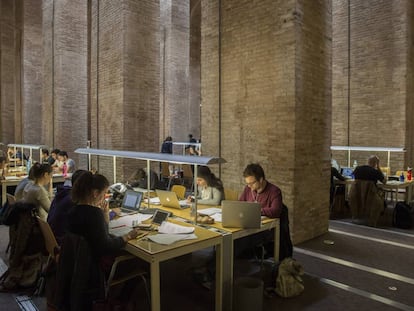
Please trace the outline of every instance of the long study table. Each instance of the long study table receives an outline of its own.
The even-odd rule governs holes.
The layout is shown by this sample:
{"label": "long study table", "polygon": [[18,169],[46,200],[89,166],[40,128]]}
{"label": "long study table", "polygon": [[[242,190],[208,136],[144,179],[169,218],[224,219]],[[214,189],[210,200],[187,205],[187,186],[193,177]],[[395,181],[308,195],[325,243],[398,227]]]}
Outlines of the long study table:
{"label": "long study table", "polygon": [[[216,277],[215,310],[222,310],[223,298],[222,294],[223,274],[222,275],[223,249],[222,238],[221,234],[195,225],[195,229],[194,233],[198,238],[194,240],[182,240],[169,245],[163,245],[152,242],[145,238],[129,241],[125,248],[129,252],[150,264],[151,310],[156,311],[161,310],[160,279],[160,262],[210,247],[216,247]],[[170,218],[171,222],[186,226],[191,226],[190,224],[181,222]]]}
{"label": "long study table", "polygon": [[[223,259],[221,268],[223,276],[223,290],[222,294],[223,300],[223,310],[232,310],[233,291],[233,271],[234,255],[233,250],[234,244],[234,240],[274,228],[274,258],[279,258],[279,249],[280,227],[280,219],[276,218],[277,219],[264,218],[262,221],[262,225],[260,229],[225,228],[220,223],[216,222],[213,224],[197,224],[200,226],[207,228],[213,229],[222,234]],[[163,209],[172,213],[176,217],[181,218],[187,221],[192,221],[195,219],[190,214],[190,208],[180,210],[161,206],[154,206],[154,207]],[[212,207],[205,205],[198,205],[198,212],[202,214],[202,209]]]}

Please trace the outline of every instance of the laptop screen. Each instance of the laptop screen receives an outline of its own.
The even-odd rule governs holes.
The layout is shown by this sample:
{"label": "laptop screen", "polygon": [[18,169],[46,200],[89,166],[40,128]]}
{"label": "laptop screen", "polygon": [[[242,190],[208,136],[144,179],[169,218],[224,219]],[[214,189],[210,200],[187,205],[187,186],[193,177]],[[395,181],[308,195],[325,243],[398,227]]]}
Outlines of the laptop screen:
{"label": "laptop screen", "polygon": [[121,208],[133,211],[138,211],[140,206],[142,197],[142,194],[143,193],[130,190],[127,190],[125,193],[122,204]]}
{"label": "laptop screen", "polygon": [[352,177],[353,173],[353,168],[351,167],[343,167],[341,170],[341,174],[345,177]]}

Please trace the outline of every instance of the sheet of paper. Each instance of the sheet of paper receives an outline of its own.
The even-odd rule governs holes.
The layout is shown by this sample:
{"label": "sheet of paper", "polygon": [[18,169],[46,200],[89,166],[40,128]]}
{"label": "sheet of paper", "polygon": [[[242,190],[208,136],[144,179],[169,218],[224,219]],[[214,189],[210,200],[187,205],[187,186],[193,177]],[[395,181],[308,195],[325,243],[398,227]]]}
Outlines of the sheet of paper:
{"label": "sheet of paper", "polygon": [[159,226],[158,231],[159,233],[174,234],[184,234],[193,233],[195,229],[194,227],[190,227],[178,225],[170,222],[165,221]]}
{"label": "sheet of paper", "polygon": [[198,211],[197,212],[202,215],[206,215],[210,216],[217,213],[221,213],[221,208],[211,207],[213,208],[198,209]]}
{"label": "sheet of paper", "polygon": [[209,216],[212,218],[213,218],[215,222],[222,222],[222,215],[221,213],[217,213]]}
{"label": "sheet of paper", "polygon": [[109,233],[115,236],[119,237],[127,234],[132,230],[131,227],[123,226],[119,227],[111,228],[109,230]]}
{"label": "sheet of paper", "polygon": [[137,224],[149,219],[154,215],[146,214],[141,214],[137,213],[139,214],[126,215],[110,221],[109,224],[109,228],[113,228],[117,227],[126,226],[132,228],[133,226],[133,222]]}
{"label": "sheet of paper", "polygon": [[197,239],[197,236],[194,234],[155,234],[157,235],[152,235],[148,236],[148,239],[156,243],[165,245],[169,245],[181,240],[190,239]]}
{"label": "sheet of paper", "polygon": [[[154,204],[159,205],[161,204],[159,198],[160,197],[152,197],[154,198],[150,198],[150,204]],[[148,199],[144,199],[144,202],[147,203],[148,201]]]}

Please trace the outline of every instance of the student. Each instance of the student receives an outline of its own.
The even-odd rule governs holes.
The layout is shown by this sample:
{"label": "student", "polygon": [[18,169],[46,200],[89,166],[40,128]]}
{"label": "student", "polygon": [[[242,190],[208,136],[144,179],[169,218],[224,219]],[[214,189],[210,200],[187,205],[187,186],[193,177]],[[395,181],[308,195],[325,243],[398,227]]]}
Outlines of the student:
{"label": "student", "polygon": [[[266,180],[263,168],[258,163],[250,163],[244,170],[243,175],[246,185],[239,199],[241,201],[257,202],[261,204],[261,214],[270,218],[280,218],[280,239],[279,243],[280,247],[279,261],[292,256],[292,243],[290,237],[288,215],[287,208],[283,205],[282,194],[280,188]],[[245,250],[253,248],[260,245],[264,246],[269,255],[272,255],[274,250],[274,228],[273,230],[260,232],[235,241],[234,246],[235,257],[241,255]]]}
{"label": "student", "polygon": [[28,176],[21,180],[16,187],[14,194],[16,201],[23,199],[24,190],[27,184],[29,183],[33,183],[35,178],[34,177],[34,171],[36,170],[36,166],[34,165],[30,168]]}
{"label": "student", "polygon": [[53,164],[55,161],[55,160],[50,154],[49,156],[49,151],[46,149],[42,149],[42,163],[46,164],[53,165]]}
{"label": "student", "polygon": [[[198,198],[197,202],[200,204],[211,205],[220,205],[222,200],[224,199],[224,190],[223,185],[221,180],[215,176],[207,166],[199,166],[198,169],[197,182],[198,190],[199,190],[198,194]],[[188,202],[194,201],[190,195],[187,199]]]}
{"label": "student", "polygon": [[246,185],[239,199],[241,201],[259,202],[262,206],[261,210],[261,214],[270,218],[276,218],[280,217],[282,206],[282,193],[280,188],[266,180],[263,168],[258,164],[254,163],[247,165],[243,173],[244,180]]}
{"label": "student", "polygon": [[[110,235],[108,230],[109,212],[108,202],[104,199],[109,187],[109,181],[102,175],[96,174],[86,171],[79,175],[73,183],[71,195],[75,204],[70,210],[67,217],[67,231],[62,246],[62,250],[58,270],[59,284],[62,284],[58,291],[61,302],[57,303],[65,307],[71,304],[74,297],[82,300],[82,310],[92,310],[92,302],[100,297],[96,290],[102,283],[100,270],[108,277],[114,259],[128,241],[137,237],[137,232],[133,229],[123,236],[115,237]],[[69,259],[72,255],[64,256],[72,251],[70,246],[77,243],[69,233],[83,237],[88,245],[88,251],[85,250],[74,258],[75,263]],[[70,285],[74,283],[85,285],[91,294],[86,295],[82,291],[78,292],[79,289]],[[82,275],[76,274],[80,270],[75,266],[79,262],[87,262],[88,266],[84,268]],[[63,289],[68,289],[60,292]]]}
{"label": "student", "polygon": [[71,178],[71,183],[66,184],[61,187],[58,187],[56,195],[51,204],[47,219],[47,223],[48,222],[54,234],[59,245],[60,245],[63,240],[65,234],[67,229],[67,217],[70,210],[74,205],[72,198],[71,192],[72,188],[72,184],[76,182],[77,178],[87,171],[85,170],[76,170],[73,174]]}
{"label": "student", "polygon": [[161,149],[161,153],[165,153],[172,154],[173,152],[172,138],[171,136],[167,136],[162,144]]}
{"label": "student", "polygon": [[66,163],[67,168],[66,173],[73,173],[75,170],[75,164],[74,160],[73,160],[68,157],[68,153],[65,151],[60,151],[57,156],[59,163],[59,171],[63,173],[63,168]]}
{"label": "student", "polygon": [[355,180],[356,179],[365,180],[369,180],[373,182],[375,185],[379,181],[384,184],[386,183],[386,179],[380,168],[379,160],[378,156],[374,155],[371,155],[368,159],[368,164],[366,165],[358,166],[354,171]]}
{"label": "student", "polygon": [[[52,169],[50,165],[46,164],[35,163],[33,166],[33,183],[27,183],[23,191],[23,201],[27,203],[31,203],[36,205],[38,214],[42,219],[46,221],[47,214],[50,208],[50,198],[53,192],[52,185]],[[48,191],[44,187],[49,184]]]}
{"label": "student", "polygon": [[58,155],[60,151],[59,149],[54,149],[50,152],[52,159],[53,157],[53,163],[51,165],[54,169],[60,167],[58,157]]}
{"label": "student", "polygon": [[109,181],[102,175],[96,174],[86,171],[77,178],[72,187],[72,199],[75,204],[68,214],[68,231],[84,237],[88,243],[96,260],[106,255],[112,255],[123,248],[128,240],[134,239],[137,235],[137,231],[133,230],[121,237],[114,237],[109,235],[108,227],[109,217],[109,206],[105,199],[105,193],[107,193],[109,186]]}

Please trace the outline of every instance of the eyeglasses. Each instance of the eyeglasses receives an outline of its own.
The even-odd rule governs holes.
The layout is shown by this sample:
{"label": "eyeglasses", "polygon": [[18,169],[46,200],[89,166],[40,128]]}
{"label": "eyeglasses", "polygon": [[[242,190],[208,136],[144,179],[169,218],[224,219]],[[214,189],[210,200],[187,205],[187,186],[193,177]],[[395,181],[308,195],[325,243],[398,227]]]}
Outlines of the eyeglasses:
{"label": "eyeglasses", "polygon": [[259,181],[256,180],[248,183],[246,182],[245,184],[250,187],[254,185]]}

